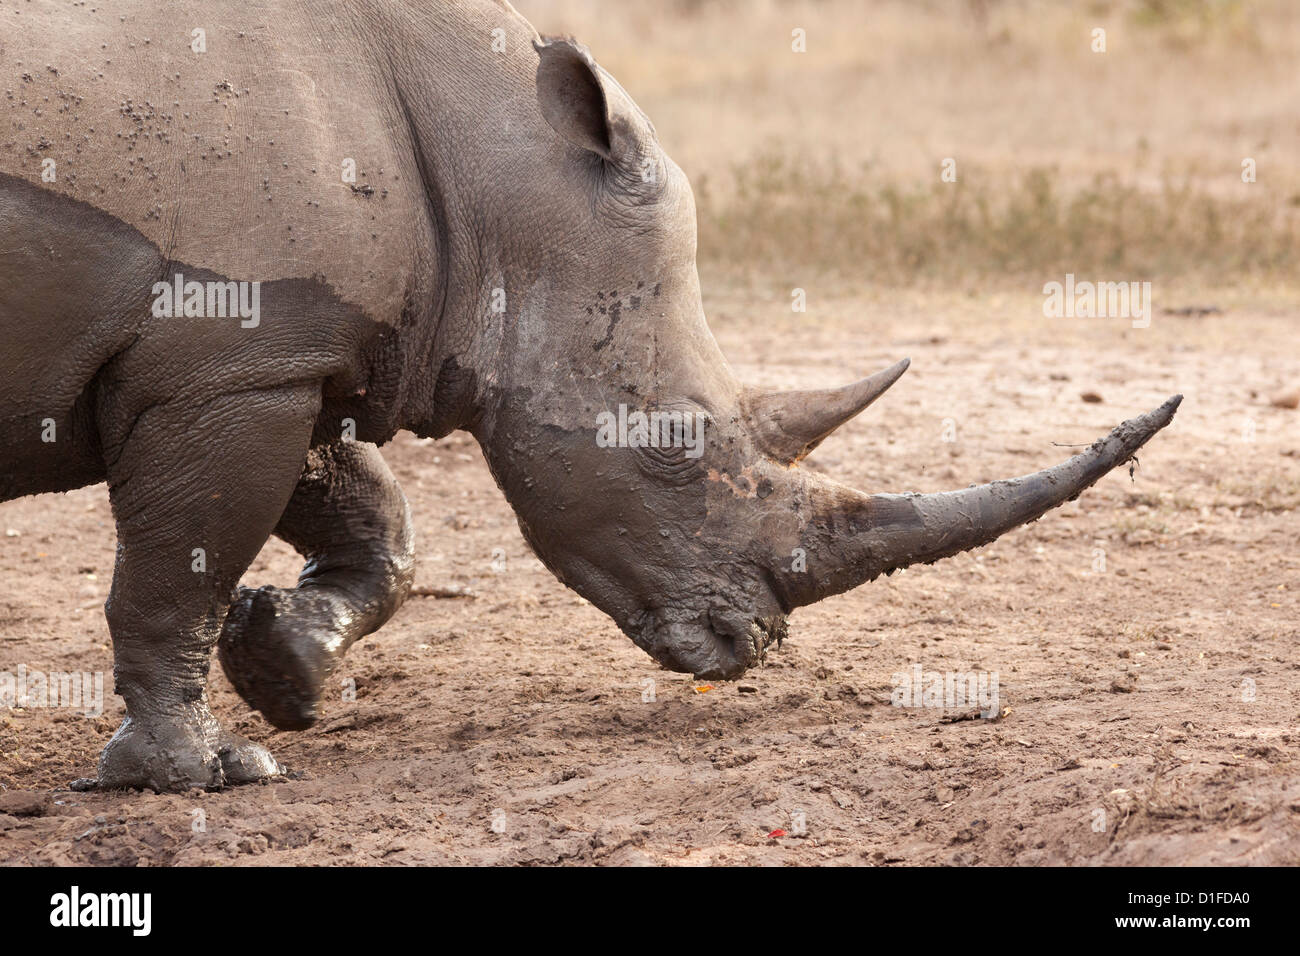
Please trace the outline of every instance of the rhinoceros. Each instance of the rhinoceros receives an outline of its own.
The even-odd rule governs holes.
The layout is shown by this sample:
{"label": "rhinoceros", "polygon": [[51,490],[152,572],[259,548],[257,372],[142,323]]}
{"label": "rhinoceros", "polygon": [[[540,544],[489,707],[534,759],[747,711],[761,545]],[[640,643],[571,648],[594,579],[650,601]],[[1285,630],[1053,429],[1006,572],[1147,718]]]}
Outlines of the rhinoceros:
{"label": "rhinoceros", "polygon": [[[0,501],[107,482],[119,543],[106,613],[125,720],[98,760],[97,786],[171,791],[252,781],[284,772],[266,748],[221,729],[205,693],[213,645],[235,689],[277,728],[303,729],[318,717],[323,685],[348,647],[396,613],[412,584],[415,552],[408,503],[376,448],[403,429],[434,440],[459,429],[473,434],[539,559],[664,667],[710,679],[737,678],[786,636],[788,613],[888,573],[983,545],[1082,492],[1169,423],[1181,397],[1126,422],[1077,457],[1041,473],[943,494],[863,494],[800,467],[800,460],[901,376],[907,361],[842,388],[787,392],[741,385],[726,364],[702,314],[692,189],[631,97],[575,40],[542,37],[505,2],[406,0],[74,4],[34,0],[0,9],[0,330]],[[239,587],[241,577],[272,534],[307,559],[296,589]]]}

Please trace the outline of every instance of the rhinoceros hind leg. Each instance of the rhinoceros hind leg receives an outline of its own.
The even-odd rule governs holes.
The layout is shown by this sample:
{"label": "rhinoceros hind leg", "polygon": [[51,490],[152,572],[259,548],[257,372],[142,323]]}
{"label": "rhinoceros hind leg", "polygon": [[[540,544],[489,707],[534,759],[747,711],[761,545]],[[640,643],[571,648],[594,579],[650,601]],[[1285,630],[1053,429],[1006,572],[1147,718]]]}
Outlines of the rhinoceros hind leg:
{"label": "rhinoceros hind leg", "polygon": [[279,729],[304,730],[317,721],[326,684],[350,645],[378,628],[397,611],[409,591],[414,571],[414,546],[409,505],[375,445],[344,440],[313,450],[292,498],[274,532],[308,559],[297,588],[289,590],[272,587],[240,588],[223,627],[217,651],[225,673],[242,697]]}
{"label": "rhinoceros hind leg", "polygon": [[[181,398],[152,407],[123,426],[121,435],[105,444],[111,499],[118,530],[117,558],[106,613],[113,642],[116,692],[126,701],[127,718],[100,755],[97,784],[101,789],[138,788],[169,792],[247,782],[282,771],[266,749],[222,730],[209,707],[206,689],[212,647],[233,588],[272,531],[290,497],[306,453],[320,393],[304,386],[223,396],[193,406]],[[100,425],[112,434],[113,422]]]}

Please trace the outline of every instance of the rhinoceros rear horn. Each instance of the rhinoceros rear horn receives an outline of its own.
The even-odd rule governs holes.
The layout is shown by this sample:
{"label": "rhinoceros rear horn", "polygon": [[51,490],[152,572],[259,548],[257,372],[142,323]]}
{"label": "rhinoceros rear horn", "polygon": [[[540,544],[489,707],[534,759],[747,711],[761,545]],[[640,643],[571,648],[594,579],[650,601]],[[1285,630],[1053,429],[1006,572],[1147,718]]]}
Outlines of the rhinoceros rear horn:
{"label": "rhinoceros rear horn", "polygon": [[784,464],[790,464],[802,459],[833,431],[870,405],[901,377],[909,366],[911,360],[905,359],[890,367],[850,385],[834,389],[799,391],[782,391],[746,389],[743,402],[750,431],[762,451],[771,458]]}
{"label": "rhinoceros rear horn", "polygon": [[597,64],[586,47],[569,39],[550,39],[533,44],[539,55],[537,74],[537,97],[543,119],[568,143],[598,156],[611,166],[628,174],[628,182],[651,186],[662,181],[661,162],[652,124],[621,86]]}

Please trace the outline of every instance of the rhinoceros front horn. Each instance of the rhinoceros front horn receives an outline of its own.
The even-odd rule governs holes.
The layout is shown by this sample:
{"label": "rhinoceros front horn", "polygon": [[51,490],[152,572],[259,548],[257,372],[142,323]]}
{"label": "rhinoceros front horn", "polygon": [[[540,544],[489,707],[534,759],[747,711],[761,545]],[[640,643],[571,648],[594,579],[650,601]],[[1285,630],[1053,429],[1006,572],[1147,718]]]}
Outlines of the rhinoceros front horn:
{"label": "rhinoceros front horn", "polygon": [[761,450],[771,458],[784,464],[791,464],[802,459],[837,428],[866,408],[898,380],[911,364],[908,358],[890,367],[850,385],[834,389],[802,391],[783,391],[747,388],[743,396],[748,428]]}
{"label": "rhinoceros front horn", "polygon": [[792,607],[810,604],[912,564],[928,563],[987,544],[1013,528],[1036,519],[1049,510],[1076,497],[1112,469],[1130,460],[1136,451],[1171,421],[1183,397],[1176,394],[1155,410],[1126,421],[1082,453],[1057,466],[1026,476],[939,494],[866,495],[813,474],[805,476],[810,515],[801,535],[807,557],[805,570],[778,570],[774,575],[786,603]]}

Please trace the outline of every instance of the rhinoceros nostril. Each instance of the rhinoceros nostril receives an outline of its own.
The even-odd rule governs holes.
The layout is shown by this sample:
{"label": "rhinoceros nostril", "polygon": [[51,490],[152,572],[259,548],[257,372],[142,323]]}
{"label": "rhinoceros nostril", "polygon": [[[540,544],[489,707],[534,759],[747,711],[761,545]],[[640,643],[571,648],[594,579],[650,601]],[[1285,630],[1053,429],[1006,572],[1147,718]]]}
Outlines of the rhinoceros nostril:
{"label": "rhinoceros nostril", "polygon": [[692,613],[685,609],[664,609],[648,610],[637,616],[625,629],[637,644],[669,670],[692,673],[702,679],[736,679],[764,658],[769,647],[782,641],[786,633],[785,615],[749,616],[728,607],[717,607],[703,614]]}

